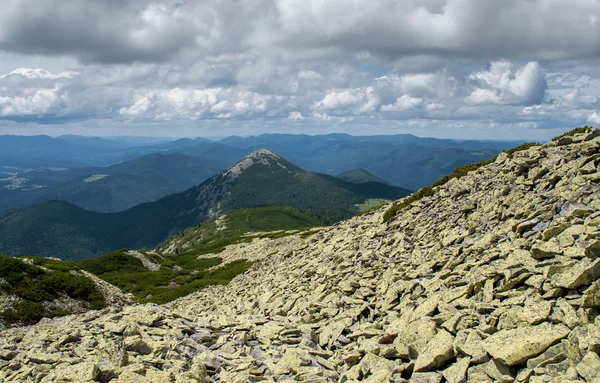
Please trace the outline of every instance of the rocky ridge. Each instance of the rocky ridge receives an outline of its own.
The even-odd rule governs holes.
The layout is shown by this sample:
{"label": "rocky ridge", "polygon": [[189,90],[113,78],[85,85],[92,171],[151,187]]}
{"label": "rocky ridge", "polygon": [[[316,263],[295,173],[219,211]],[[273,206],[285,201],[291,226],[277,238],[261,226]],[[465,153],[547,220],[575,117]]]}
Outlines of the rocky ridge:
{"label": "rocky ridge", "polygon": [[386,224],[381,220],[385,209],[340,223],[307,238],[291,237],[262,241],[260,246],[230,247],[226,252],[249,252],[260,262],[225,286],[210,287],[165,306],[141,305],[49,320],[31,327],[5,330],[0,339],[0,381],[203,382],[447,382],[600,382],[600,171],[600,138],[598,132],[577,135],[509,155],[501,153],[495,162],[436,188],[433,196],[418,200]]}
{"label": "rocky ridge", "polygon": [[288,171],[289,172],[288,168],[282,163],[282,158],[276,154],[266,149],[259,149],[249,154],[236,164],[227,169],[224,174],[230,182],[231,181],[235,180],[243,171],[252,166],[258,164],[266,166],[278,166]]}

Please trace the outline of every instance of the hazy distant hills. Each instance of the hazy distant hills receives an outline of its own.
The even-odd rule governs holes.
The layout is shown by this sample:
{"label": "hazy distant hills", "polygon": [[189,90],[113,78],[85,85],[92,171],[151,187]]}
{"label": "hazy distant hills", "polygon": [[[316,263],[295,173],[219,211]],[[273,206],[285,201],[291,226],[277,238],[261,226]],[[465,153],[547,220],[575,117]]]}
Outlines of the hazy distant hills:
{"label": "hazy distant hills", "polygon": [[53,138],[46,136],[15,136],[5,135],[0,137],[0,167],[13,167],[21,170],[47,168],[69,168],[113,165],[120,162],[131,160],[144,155],[156,153],[164,154],[179,153],[199,157],[205,157],[224,162],[230,165],[250,151],[211,142],[203,138],[172,140],[157,140],[111,139],[94,137],[64,136]]}
{"label": "hazy distant hills", "polygon": [[263,135],[244,138],[240,137],[228,137],[218,142],[244,149],[266,148],[279,154],[308,170],[335,175],[354,169],[360,168],[395,185],[415,190],[432,183],[452,171],[455,167],[469,163],[474,163],[493,156],[503,150],[510,149],[521,142],[501,142],[463,141],[427,138],[421,138],[408,134],[384,136],[353,136],[345,134],[334,134],[315,136],[279,134],[263,134]]}
{"label": "hazy distant hills", "polygon": [[378,182],[386,184],[388,183],[387,181],[370,173],[363,169],[355,169],[347,171],[337,175],[337,177],[348,182],[359,184],[370,182]]}
{"label": "hazy distant hills", "polygon": [[283,134],[264,134],[259,136],[243,137],[232,136],[213,143],[203,138],[172,140],[120,140],[88,137],[66,136],[55,138],[44,136],[27,137],[17,136],[0,136],[0,168],[8,166],[24,169],[63,167],[71,168],[109,165],[154,153],[168,154],[179,153],[190,156],[209,158],[229,166],[245,155],[260,148],[264,148],[274,152],[310,171],[334,175],[350,170],[360,168],[395,185],[415,190],[435,181],[459,165],[476,162],[493,156],[503,150],[516,146],[519,142],[473,141],[464,141],[415,137],[409,134],[381,136],[352,136],[345,134],[332,134],[315,136]]}
{"label": "hazy distant hills", "polygon": [[100,212],[113,212],[125,210],[142,203],[155,201],[167,195],[182,191],[198,184],[226,168],[228,164],[208,158],[193,157],[175,153],[165,155],[156,153],[139,157],[133,160],[106,167],[76,168],[58,171],[42,170],[20,173],[13,176],[5,175],[0,179],[0,214],[4,214],[35,203],[52,200],[66,201],[88,210]]}
{"label": "hazy distant hills", "polygon": [[89,211],[63,201],[44,202],[13,213],[0,219],[0,253],[11,255],[31,255],[52,256],[73,260],[89,258],[114,249],[153,247],[174,232],[226,211],[259,206],[292,206],[309,211],[325,224],[350,217],[358,211],[356,205],[370,198],[398,199],[409,194],[408,190],[376,182],[355,184],[327,175],[308,172],[277,155],[265,150],[260,150],[244,158],[235,165],[195,187],[163,198],[155,202],[138,205],[123,212],[104,214]]}

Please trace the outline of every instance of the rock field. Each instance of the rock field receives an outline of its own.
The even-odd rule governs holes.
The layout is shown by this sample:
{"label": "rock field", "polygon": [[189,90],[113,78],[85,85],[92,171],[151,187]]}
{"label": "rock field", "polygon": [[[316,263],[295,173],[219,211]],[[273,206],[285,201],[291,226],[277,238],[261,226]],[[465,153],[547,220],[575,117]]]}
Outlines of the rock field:
{"label": "rock field", "polygon": [[600,382],[600,132],[571,136],[510,155],[502,153],[494,163],[437,188],[435,195],[416,202],[387,223],[381,222],[385,207],[375,213],[345,221],[304,239],[296,236],[232,246],[225,251],[224,259],[258,259],[253,267],[226,286],[210,287],[166,305],[131,305],[43,321],[35,326],[5,330],[0,337],[0,382],[296,382],[413,382],[417,383],[500,382]]}

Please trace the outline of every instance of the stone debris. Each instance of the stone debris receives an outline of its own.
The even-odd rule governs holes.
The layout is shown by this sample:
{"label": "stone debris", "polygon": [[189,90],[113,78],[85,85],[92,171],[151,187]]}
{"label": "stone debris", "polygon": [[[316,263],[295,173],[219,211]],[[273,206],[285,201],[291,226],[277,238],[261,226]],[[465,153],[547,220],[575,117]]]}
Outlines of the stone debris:
{"label": "stone debris", "polygon": [[0,382],[297,382],[492,382],[521,383],[600,382],[600,318],[599,313],[600,227],[600,137],[595,133],[577,135],[509,155],[501,154],[495,162],[434,189],[435,195],[418,200],[388,223],[382,223],[383,210],[349,220],[305,238],[295,236],[227,247],[224,259],[252,259],[258,263],[225,286],[212,286],[164,306],[132,305],[43,321],[35,326],[4,330],[0,339]]}
{"label": "stone debris", "polygon": [[161,268],[160,264],[153,262],[145,255],[138,251],[134,250],[129,250],[125,253],[136,258],[140,260],[145,268],[146,268],[151,271],[157,271]]}

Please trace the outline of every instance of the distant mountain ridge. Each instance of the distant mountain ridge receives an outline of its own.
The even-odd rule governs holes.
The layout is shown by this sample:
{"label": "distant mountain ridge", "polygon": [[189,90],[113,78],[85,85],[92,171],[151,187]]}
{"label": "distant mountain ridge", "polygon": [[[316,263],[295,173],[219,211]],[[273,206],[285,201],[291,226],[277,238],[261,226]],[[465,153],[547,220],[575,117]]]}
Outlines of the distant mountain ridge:
{"label": "distant mountain ridge", "polygon": [[359,168],[340,173],[337,177],[344,180],[348,182],[359,184],[369,182],[378,182],[386,184],[390,184],[387,181],[370,173],[363,169]]}
{"label": "distant mountain ridge", "polygon": [[409,134],[378,136],[353,136],[346,134],[336,134],[320,135],[264,134],[259,136],[241,137],[231,136],[218,141],[209,141],[205,139],[181,139],[165,142],[124,140],[117,143],[111,139],[72,136],[53,138],[46,136],[31,137],[13,136],[0,136],[0,167],[7,166],[29,169],[45,167],[76,167],[105,166],[152,153],[180,153],[191,156],[210,158],[231,165],[246,154],[262,148],[270,150],[309,171],[335,175],[357,168],[361,168],[393,184],[414,190],[431,183],[450,172],[457,166],[489,158],[520,143],[516,142],[456,140],[417,137]]}
{"label": "distant mountain ridge", "polygon": [[164,154],[154,153],[106,167],[76,168],[59,171],[43,170],[21,173],[11,176],[0,177],[0,216],[36,203],[52,200],[60,200],[72,203],[87,210],[101,212],[113,212],[122,211],[142,203],[155,201],[167,195],[180,192],[198,184],[226,168],[227,164],[214,159],[187,156],[179,153]]}
{"label": "distant mountain ridge", "polygon": [[259,150],[250,154],[223,172],[186,191],[165,197],[155,202],[141,204],[122,212],[105,214],[92,212],[62,201],[51,201],[35,205],[13,213],[0,219],[0,252],[9,255],[32,255],[51,256],[73,260],[89,258],[115,249],[153,247],[175,232],[224,212],[243,208],[265,206],[292,206],[309,211],[326,224],[350,217],[357,212],[356,205],[370,198],[398,199],[409,194],[408,190],[380,183],[353,184],[331,176],[309,172],[267,150]]}
{"label": "distant mountain ridge", "polygon": [[458,140],[423,138],[408,134],[377,136],[353,136],[346,134],[332,134],[311,136],[307,135],[277,134],[265,134],[245,138],[234,136],[226,138],[217,142],[244,149],[266,148],[278,153],[307,170],[336,175],[346,171],[361,168],[395,185],[414,190],[430,184],[450,172],[458,166],[483,160],[497,155],[500,151],[509,149],[521,143],[517,142]]}

